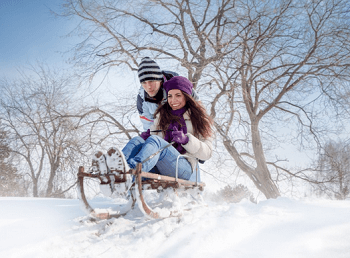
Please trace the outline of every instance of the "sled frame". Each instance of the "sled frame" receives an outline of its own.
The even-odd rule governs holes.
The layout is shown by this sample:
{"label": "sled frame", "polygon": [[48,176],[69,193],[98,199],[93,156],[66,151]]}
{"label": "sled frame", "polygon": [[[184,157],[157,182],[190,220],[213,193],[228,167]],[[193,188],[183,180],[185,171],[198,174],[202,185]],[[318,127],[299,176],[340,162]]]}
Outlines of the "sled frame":
{"label": "sled frame", "polygon": [[[161,190],[169,188],[173,188],[175,190],[180,188],[187,189],[196,189],[203,191],[206,184],[202,182],[198,182],[198,169],[196,169],[196,181],[183,180],[178,178],[178,162],[180,157],[186,157],[186,155],[180,155],[177,160],[176,169],[176,176],[174,177],[166,176],[142,171],[142,163],[137,164],[136,169],[132,169],[125,173],[117,171],[120,174],[110,173],[104,174],[85,172],[83,166],[80,166],[78,172],[78,179],[77,184],[80,200],[82,201],[84,210],[88,213],[89,216],[100,219],[104,219],[117,218],[125,215],[137,204],[139,208],[145,216],[151,219],[158,219],[162,218],[160,214],[156,212],[154,212],[146,202],[143,193],[143,191],[151,189],[157,190]],[[86,197],[84,189],[84,178],[94,178],[100,180],[100,184],[110,184],[113,179],[114,184],[126,183],[126,176],[127,174],[135,176],[135,180],[130,189],[131,195],[129,201],[126,205],[127,207],[122,208],[123,211],[119,212],[116,214],[100,213],[91,207]],[[170,213],[170,217],[175,216],[182,216],[178,213],[174,212]]]}

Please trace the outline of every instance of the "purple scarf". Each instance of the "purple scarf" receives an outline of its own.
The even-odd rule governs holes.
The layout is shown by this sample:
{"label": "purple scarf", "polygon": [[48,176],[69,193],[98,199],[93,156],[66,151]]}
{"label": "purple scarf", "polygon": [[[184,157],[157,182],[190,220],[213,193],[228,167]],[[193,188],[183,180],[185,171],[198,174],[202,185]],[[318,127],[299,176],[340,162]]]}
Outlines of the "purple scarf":
{"label": "purple scarf", "polygon": [[[175,126],[178,131],[182,131],[185,134],[187,134],[187,129],[184,117],[183,118],[183,114],[186,112],[186,108],[184,106],[183,108],[176,110],[171,110],[171,113],[176,116],[180,118],[180,123],[176,121],[171,122],[165,134],[164,140],[165,140],[170,143],[172,141],[173,135],[172,137],[172,132],[174,129]],[[175,143],[173,145],[181,154],[185,154],[187,152],[186,151],[182,146],[181,144]]]}

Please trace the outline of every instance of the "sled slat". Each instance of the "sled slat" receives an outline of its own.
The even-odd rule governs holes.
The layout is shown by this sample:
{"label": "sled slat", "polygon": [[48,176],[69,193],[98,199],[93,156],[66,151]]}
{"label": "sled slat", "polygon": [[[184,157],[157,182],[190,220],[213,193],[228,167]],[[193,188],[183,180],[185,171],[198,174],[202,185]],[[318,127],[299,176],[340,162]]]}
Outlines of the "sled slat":
{"label": "sled slat", "polygon": [[[190,187],[196,187],[203,188],[205,187],[205,183],[201,182],[202,183],[198,183],[186,180],[181,179],[177,179],[173,177],[166,176],[152,173],[148,172],[141,172],[140,175],[143,178],[147,178],[160,181],[172,183],[178,183],[178,186],[183,185],[181,186]],[[133,171],[133,174],[137,173],[136,172]]]}

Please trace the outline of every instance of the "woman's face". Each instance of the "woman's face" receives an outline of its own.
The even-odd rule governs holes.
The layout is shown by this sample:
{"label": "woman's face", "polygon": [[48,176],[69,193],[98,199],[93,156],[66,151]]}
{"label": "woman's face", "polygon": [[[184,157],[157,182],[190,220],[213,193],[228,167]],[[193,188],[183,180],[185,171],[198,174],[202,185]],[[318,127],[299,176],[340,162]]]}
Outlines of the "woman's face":
{"label": "woman's face", "polygon": [[184,107],[186,103],[186,100],[184,95],[182,91],[177,89],[173,89],[168,92],[168,102],[172,110],[176,110],[180,109]]}

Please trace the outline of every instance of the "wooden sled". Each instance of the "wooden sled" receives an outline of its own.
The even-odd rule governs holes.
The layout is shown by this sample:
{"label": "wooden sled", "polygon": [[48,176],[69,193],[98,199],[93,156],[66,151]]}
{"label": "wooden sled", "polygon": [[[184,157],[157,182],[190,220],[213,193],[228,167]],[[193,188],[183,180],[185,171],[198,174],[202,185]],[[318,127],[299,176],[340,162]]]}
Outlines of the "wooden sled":
{"label": "wooden sled", "polygon": [[[177,170],[176,173],[176,177],[170,177],[148,172],[142,172],[142,163],[138,163],[136,169],[132,169],[125,173],[119,172],[118,174],[110,173],[102,175],[98,173],[85,172],[84,167],[80,166],[77,174],[78,178],[77,186],[79,198],[83,205],[83,208],[88,215],[94,218],[103,219],[117,218],[126,215],[137,204],[138,207],[145,216],[151,219],[159,219],[169,217],[178,217],[182,215],[180,211],[177,210],[164,213],[153,210],[147,203],[144,197],[144,192],[151,189],[160,190],[171,188],[175,190],[180,189],[188,190],[189,189],[194,189],[199,191],[203,191],[205,186],[204,182],[198,182],[198,171],[196,171],[196,181],[185,180],[177,178]],[[118,208],[118,210],[111,212],[102,212],[97,209],[93,209],[86,198],[84,186],[84,180],[95,179],[99,179],[101,184],[110,184],[111,182],[115,185],[120,184],[126,184],[128,175],[130,176],[134,176],[135,179],[131,186],[126,203]],[[179,155],[183,157],[184,155]]]}

